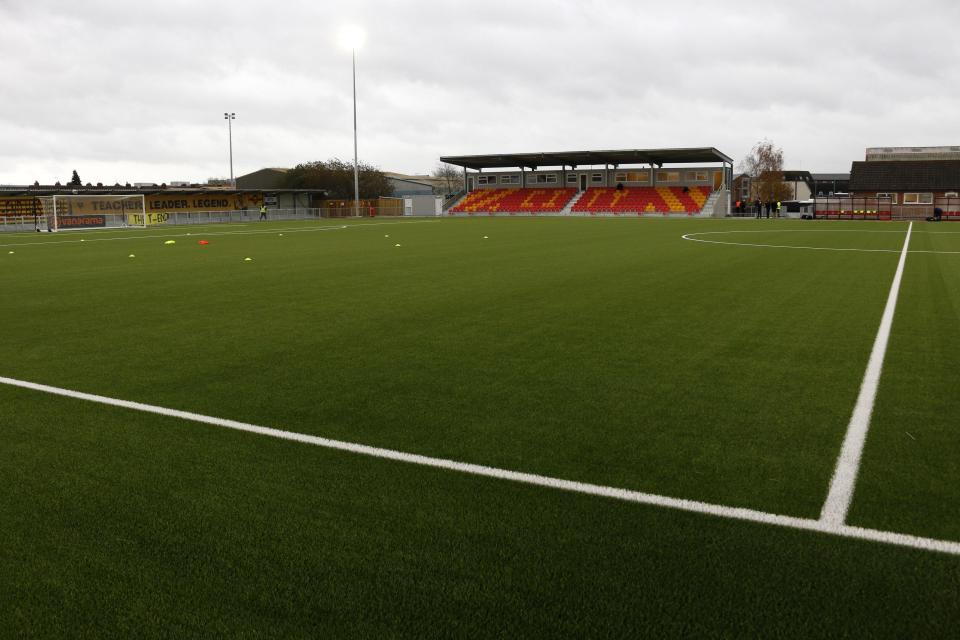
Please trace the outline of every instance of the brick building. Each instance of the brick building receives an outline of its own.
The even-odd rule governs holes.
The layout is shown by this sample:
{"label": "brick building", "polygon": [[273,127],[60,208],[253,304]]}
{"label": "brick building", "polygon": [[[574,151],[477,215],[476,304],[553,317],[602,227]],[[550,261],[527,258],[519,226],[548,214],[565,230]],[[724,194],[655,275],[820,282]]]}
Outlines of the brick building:
{"label": "brick building", "polygon": [[894,216],[906,219],[923,218],[932,215],[935,206],[949,212],[960,211],[960,159],[945,160],[875,160],[854,162],[851,169],[850,192],[853,198],[888,200]]}

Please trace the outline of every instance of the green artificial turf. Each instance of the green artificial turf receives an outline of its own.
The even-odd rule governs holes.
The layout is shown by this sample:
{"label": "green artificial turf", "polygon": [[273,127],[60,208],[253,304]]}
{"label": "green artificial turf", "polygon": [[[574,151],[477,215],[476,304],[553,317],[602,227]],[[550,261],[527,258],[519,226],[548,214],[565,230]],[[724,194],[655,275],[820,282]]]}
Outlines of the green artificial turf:
{"label": "green artificial turf", "polygon": [[4,420],[4,451],[17,463],[0,466],[0,536],[0,611],[6,634],[33,637],[451,637],[733,637],[943,637],[950,634],[959,613],[960,566],[954,557],[610,501],[362,457],[59,398],[37,399],[32,392],[4,389],[2,416],[30,412],[30,421]]}
{"label": "green artificial turf", "polygon": [[[957,496],[960,483],[960,395],[957,391],[960,339],[960,253],[911,253],[908,257],[889,348],[851,515],[851,522],[881,529],[906,530],[933,537],[960,541],[960,503]],[[960,252],[960,234],[950,225],[918,224],[911,242],[911,250]]]}
{"label": "green artificial turf", "polygon": [[[802,517],[818,517],[889,289],[905,224],[629,219],[479,219],[432,221],[281,223],[114,232],[0,236],[0,263],[1,375],[403,451]],[[958,558],[631,505],[376,460],[0,387],[0,437],[11,444],[3,453],[0,534],[12,541],[1,555],[17,630],[27,635],[130,633],[148,626],[174,634],[474,636],[591,635],[936,635],[957,619]],[[956,255],[910,255],[878,409],[850,522],[912,534],[958,539],[955,403],[930,404],[891,377],[946,374],[957,343],[927,329],[933,318],[956,321]],[[904,416],[883,406],[888,395],[912,425],[938,425],[917,446],[923,457],[903,458],[889,434],[902,429]],[[707,240],[884,251],[818,251],[706,244],[682,240],[681,234],[716,231]],[[918,374],[917,349],[944,355]]]}

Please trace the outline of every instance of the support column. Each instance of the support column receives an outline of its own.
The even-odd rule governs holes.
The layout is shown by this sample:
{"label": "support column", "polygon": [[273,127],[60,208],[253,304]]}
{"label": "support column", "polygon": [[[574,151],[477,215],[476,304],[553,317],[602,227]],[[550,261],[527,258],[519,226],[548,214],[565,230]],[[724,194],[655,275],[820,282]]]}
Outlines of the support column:
{"label": "support column", "polygon": [[732,211],[731,207],[732,197],[732,187],[733,167],[733,163],[724,163],[725,173],[725,179],[727,194],[727,211],[726,215],[730,216]]}

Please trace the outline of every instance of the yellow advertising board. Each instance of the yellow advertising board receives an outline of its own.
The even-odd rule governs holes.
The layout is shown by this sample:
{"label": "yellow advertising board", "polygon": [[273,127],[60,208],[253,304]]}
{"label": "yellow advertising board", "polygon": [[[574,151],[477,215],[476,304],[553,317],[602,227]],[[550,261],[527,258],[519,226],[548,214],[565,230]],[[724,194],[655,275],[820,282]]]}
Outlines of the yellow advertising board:
{"label": "yellow advertising board", "polygon": [[[167,220],[160,215],[181,212],[224,212],[240,210],[258,210],[264,200],[261,193],[227,194],[204,192],[190,193],[164,193],[144,195],[143,206],[146,212],[148,224],[157,224]],[[131,217],[141,210],[140,195],[100,197],[94,195],[83,195],[58,198],[58,214],[69,215],[126,214]],[[43,207],[38,197],[0,197],[0,216],[25,216],[43,212]]]}
{"label": "yellow advertising board", "polygon": [[[149,225],[162,224],[168,221],[170,214],[166,213],[146,213],[146,224]],[[131,226],[143,226],[143,214],[136,213],[138,214],[127,214],[127,224]]]}
{"label": "yellow advertising board", "polygon": [[43,210],[39,200],[33,197],[7,197],[5,198],[0,198],[0,216],[29,216],[35,213],[42,213]]}
{"label": "yellow advertising board", "polygon": [[154,194],[145,196],[144,205],[147,213],[201,212],[222,212],[249,209],[258,209],[262,201],[262,194],[229,194],[207,193],[194,193],[190,194]]}

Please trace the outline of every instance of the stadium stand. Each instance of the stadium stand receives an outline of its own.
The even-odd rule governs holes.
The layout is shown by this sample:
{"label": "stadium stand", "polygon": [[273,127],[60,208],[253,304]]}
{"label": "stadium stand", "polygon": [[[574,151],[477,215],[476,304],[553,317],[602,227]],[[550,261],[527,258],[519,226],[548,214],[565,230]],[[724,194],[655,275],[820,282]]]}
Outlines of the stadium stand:
{"label": "stadium stand", "polygon": [[677,187],[628,187],[621,190],[608,187],[591,188],[585,191],[571,209],[575,212],[594,213],[699,213],[713,190],[709,187],[689,187],[689,188]]}
{"label": "stadium stand", "polygon": [[577,193],[576,188],[499,188],[473,191],[456,206],[449,210],[449,213],[486,213],[490,212],[519,213],[547,213],[562,211]]}
{"label": "stadium stand", "polygon": [[732,173],[733,160],[713,147],[694,148],[596,150],[444,156],[440,158],[442,163],[462,168],[463,188],[461,193],[443,206],[450,215],[464,214],[557,213],[580,215],[635,214],[677,214],[723,216],[730,210],[729,184]]}

